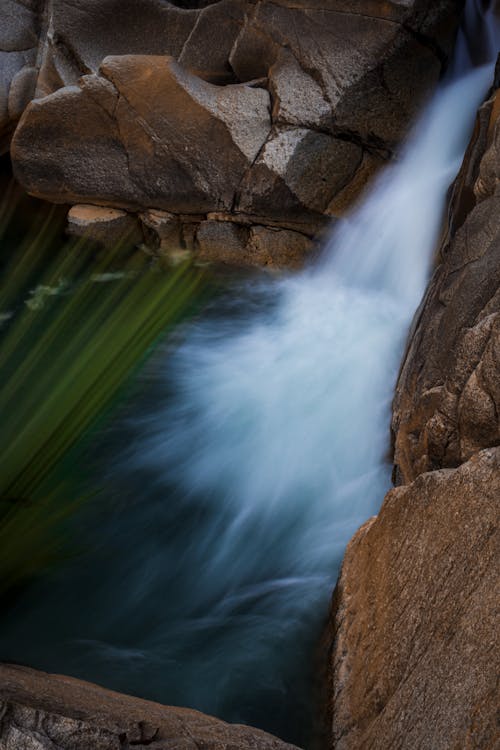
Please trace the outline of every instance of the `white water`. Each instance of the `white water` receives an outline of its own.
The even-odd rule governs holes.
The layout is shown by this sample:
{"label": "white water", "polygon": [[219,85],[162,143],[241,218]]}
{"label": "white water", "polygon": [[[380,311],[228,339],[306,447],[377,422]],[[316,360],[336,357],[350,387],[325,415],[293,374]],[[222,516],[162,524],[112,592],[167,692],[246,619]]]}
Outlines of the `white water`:
{"label": "white water", "polygon": [[[125,497],[142,498],[100,525],[101,547],[94,559],[34,595],[29,618],[17,615],[9,639],[22,644],[22,658],[42,667],[67,671],[166,702],[190,705],[234,721],[245,720],[298,739],[307,717],[304,683],[345,545],[358,527],[377,510],[390,483],[388,462],[390,405],[405,336],[426,284],[441,222],[447,188],[456,175],[478,106],[492,78],[491,66],[463,74],[477,55],[478,31],[460,38],[453,73],[455,80],[440,90],[429,105],[397,163],[385,171],[361,205],[335,231],[320,263],[313,269],[279,282],[261,282],[231,311],[190,326],[176,355],[151,373],[149,408],[129,420],[125,466],[115,467]],[[469,3],[468,27],[474,29],[480,7]],[[45,623],[33,639],[30,629],[36,623]],[[29,650],[45,649],[43,658]]]}

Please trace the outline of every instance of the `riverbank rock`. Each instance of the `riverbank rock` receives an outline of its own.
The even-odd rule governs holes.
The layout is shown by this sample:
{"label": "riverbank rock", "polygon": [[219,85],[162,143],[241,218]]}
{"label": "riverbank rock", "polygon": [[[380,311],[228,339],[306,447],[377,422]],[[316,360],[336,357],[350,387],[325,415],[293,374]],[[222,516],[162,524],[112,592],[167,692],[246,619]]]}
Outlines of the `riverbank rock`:
{"label": "riverbank rock", "polygon": [[[463,3],[459,0],[415,0],[384,2],[377,0],[295,2],[259,0],[197,0],[169,3],[164,0],[126,0],[116,11],[116,0],[54,0],[44,5],[39,26],[40,44],[36,64],[36,98],[26,109],[13,139],[12,156],[16,177],[31,194],[58,203],[102,205],[133,212],[163,211],[179,216],[181,245],[193,227],[182,216],[203,214],[201,221],[213,221],[209,213],[230,213],[240,225],[279,229],[315,239],[330,219],[343,215],[378,168],[392,156],[421,104],[445,68]],[[257,266],[262,256],[287,265],[288,255],[296,268],[300,237],[293,235],[294,249],[288,254],[282,251],[283,234],[272,233],[277,247],[262,255],[244,242],[237,254],[230,230],[221,227],[219,260]],[[206,253],[202,245],[191,239],[194,252]],[[309,256],[309,242],[303,242],[303,260]]]}
{"label": "riverbank rock", "polygon": [[493,750],[498,747],[497,706],[497,675],[500,667],[498,629],[498,567],[500,551],[498,528],[498,503],[500,495],[500,448],[482,451],[458,469],[437,471],[421,475],[411,484],[389,492],[378,516],[360,529],[348,547],[337,586],[328,634],[330,747],[341,750],[402,748],[429,750],[470,749]]}
{"label": "riverbank rock", "polygon": [[240,725],[231,725],[193,710],[164,706],[106,690],[95,685],[67,677],[52,675],[18,666],[0,665],[0,746],[1,750],[97,750],[121,750],[132,747],[160,750],[284,750],[295,750],[292,746],[259,730]]}
{"label": "riverbank rock", "polygon": [[142,234],[138,220],[126,212],[116,209],[84,205],[76,205],[69,211],[67,231],[70,235],[81,237],[107,247],[115,247],[121,243],[130,244],[135,244],[141,241]]}
{"label": "riverbank rock", "polygon": [[500,443],[500,109],[500,92],[497,88],[480,110],[472,140],[455,186],[450,209],[450,229],[440,253],[439,262],[418,315],[403,364],[395,396],[392,427],[395,445],[395,477],[398,482],[408,482],[422,472],[436,468],[457,466],[479,450]]}
{"label": "riverbank rock", "polygon": [[8,150],[10,138],[17,121],[26,107],[34,96],[38,72],[37,68],[40,28],[40,0],[26,0],[22,3],[17,0],[1,0],[0,7],[0,154]]}
{"label": "riverbank rock", "polygon": [[401,486],[387,494],[379,515],[361,528],[348,547],[334,597],[326,637],[328,742],[336,750],[400,748],[404,750],[493,750],[499,746],[497,677],[500,669],[498,622],[500,543],[498,529],[500,489],[500,116],[499,65],[494,87],[478,115],[475,130],[451,197],[448,232],[441,247],[438,264],[412,328],[395,395],[392,424],[395,450],[395,481]]}

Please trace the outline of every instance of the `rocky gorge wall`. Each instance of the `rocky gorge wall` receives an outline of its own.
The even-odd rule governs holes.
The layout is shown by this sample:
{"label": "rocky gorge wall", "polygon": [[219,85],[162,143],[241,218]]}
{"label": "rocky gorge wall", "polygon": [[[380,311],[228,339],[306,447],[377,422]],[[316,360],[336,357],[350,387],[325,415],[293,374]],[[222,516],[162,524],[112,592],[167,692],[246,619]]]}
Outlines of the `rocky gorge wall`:
{"label": "rocky gorge wall", "polygon": [[378,517],[369,521],[349,543],[334,598],[326,640],[328,668],[328,729],[330,746],[340,750],[364,748],[419,748],[427,750],[492,750],[500,745],[497,713],[499,658],[498,620],[500,543],[497,524],[500,495],[500,192],[500,100],[498,68],[493,90],[478,114],[475,130],[452,194],[448,232],[441,247],[438,264],[414,323],[398,382],[393,408],[395,479],[400,486],[388,493]]}
{"label": "rocky gorge wall", "polygon": [[424,100],[445,69],[463,3],[459,0],[357,0],[353,3],[342,0],[227,0],[209,1],[117,0],[1,0],[0,7],[4,21],[0,35],[0,131],[4,150],[10,146],[15,175],[29,193],[53,202],[78,205],[70,216],[70,230],[108,240],[125,229],[161,251],[185,249],[200,258],[244,265],[300,267],[331,220],[345,213],[372,174],[390,158]]}

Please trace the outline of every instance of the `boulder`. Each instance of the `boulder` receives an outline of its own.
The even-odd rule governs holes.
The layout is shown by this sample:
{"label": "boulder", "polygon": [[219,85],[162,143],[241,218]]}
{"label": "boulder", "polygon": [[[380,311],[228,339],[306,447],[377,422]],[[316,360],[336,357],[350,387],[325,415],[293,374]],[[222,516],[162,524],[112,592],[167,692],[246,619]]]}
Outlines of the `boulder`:
{"label": "boulder", "polygon": [[195,9],[185,9],[161,0],[69,0],[52,0],[47,10],[47,33],[42,46],[42,57],[37,96],[51,94],[56,89],[76,83],[81,76],[97,72],[104,58],[115,55],[160,55],[179,56],[198,19],[199,11]]}
{"label": "boulder", "polygon": [[360,529],[348,546],[335,594],[327,635],[329,746],[338,750],[401,748],[405,750],[447,750],[451,748],[491,750],[498,747],[497,708],[497,677],[500,666],[498,628],[498,566],[500,547],[498,528],[498,500],[500,496],[500,448],[483,450],[458,469],[441,470],[421,475],[412,484],[390,491],[378,516]]}
{"label": "boulder", "polygon": [[68,234],[81,237],[107,247],[117,246],[122,243],[135,244],[142,240],[142,234],[138,220],[128,213],[122,210],[98,206],[76,205],[70,209],[68,215],[67,230]]}
{"label": "boulder", "polygon": [[165,706],[113,692],[89,683],[67,677],[52,675],[18,666],[0,665],[0,747],[4,750],[91,750],[120,750],[131,747],[159,750],[248,750],[294,750],[292,746],[259,730],[245,726],[231,725],[193,710]]}
{"label": "boulder", "polygon": [[41,4],[40,0],[1,0],[0,5],[1,20],[0,29],[0,154],[8,150],[10,137],[17,121],[34,94],[37,75],[36,67],[40,19],[39,14]]}
{"label": "boulder", "polygon": [[223,221],[207,220],[200,224],[196,237],[197,243],[196,258],[201,261],[215,262],[250,267],[265,267],[270,269],[287,268],[300,269],[311,255],[316,246],[313,240],[300,232],[256,225],[240,224],[233,221]]}
{"label": "boulder", "polygon": [[32,103],[25,112],[12,144],[12,155],[16,176],[30,193],[57,202],[88,203],[140,210],[146,207],[176,212],[197,213],[231,208],[241,180],[265,141],[270,130],[269,93],[243,85],[215,86],[191,74],[171,58],[148,56],[106,57],[99,74],[82,77],[78,86],[68,86]]}
{"label": "boulder", "polygon": [[311,111],[318,111],[318,86],[322,96],[330,105],[330,117],[324,117],[325,124],[331,131],[349,133],[373,148],[392,149],[401,138],[409,122],[416,114],[423,98],[439,77],[443,62],[449,49],[459,3],[446,2],[374,2],[370,0],[353,3],[341,2],[325,3],[318,0],[312,3],[262,0],[244,25],[231,53],[230,64],[241,81],[268,75],[274,65],[279,64],[284,48],[296,60],[297,66],[318,84],[310,89]]}
{"label": "boulder", "polygon": [[246,174],[240,188],[240,197],[236,204],[237,210],[283,220],[314,219],[315,214],[320,215],[326,211],[334,197],[344,189],[353,179],[362,162],[363,152],[360,146],[347,140],[340,139],[304,128],[283,128],[278,130],[269,138],[255,163]]}
{"label": "boulder", "polygon": [[395,449],[395,477],[398,482],[409,482],[422,472],[436,468],[457,466],[479,450],[500,443],[500,93],[497,89],[480,110],[474,134],[454,189],[450,212],[450,229],[441,249],[439,261],[417,319],[404,360],[396,391],[392,425]]}
{"label": "boulder", "polygon": [[[141,212],[153,209],[179,215],[224,212],[255,217],[257,227],[280,223],[283,231],[293,231],[292,223],[313,225],[313,233],[321,230],[327,217],[343,215],[375,172],[396,150],[421,104],[444,70],[462,7],[462,0],[358,0],[348,3],[344,0],[257,0],[177,0],[52,0],[45,6],[38,56],[16,81],[11,99],[11,116],[17,118],[25,108],[36,82],[36,99],[21,119],[12,152],[16,175],[28,192],[54,202],[87,203]],[[193,227],[186,227],[184,243],[193,244]],[[2,72],[11,82],[10,66]]]}

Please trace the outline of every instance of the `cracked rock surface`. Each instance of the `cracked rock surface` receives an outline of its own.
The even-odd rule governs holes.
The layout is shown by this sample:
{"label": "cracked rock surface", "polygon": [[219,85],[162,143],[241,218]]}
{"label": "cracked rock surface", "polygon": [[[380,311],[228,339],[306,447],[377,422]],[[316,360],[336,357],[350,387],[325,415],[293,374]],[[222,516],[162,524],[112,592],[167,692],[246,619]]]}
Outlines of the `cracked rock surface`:
{"label": "cracked rock surface", "polygon": [[[101,0],[0,0],[0,10],[15,6],[32,15],[19,26],[25,36],[38,30],[39,46],[20,70],[10,105],[0,117],[8,131],[25,108],[11,146],[15,175],[31,194],[54,202],[103,205],[135,212],[162,210],[179,215],[181,245],[197,254],[202,249],[197,235],[202,222],[216,220],[210,214],[224,212],[238,227],[220,232],[229,236],[251,224],[297,233],[289,258],[280,245],[266,253],[265,265],[296,265],[299,244],[307,257],[330,218],[341,216],[358,195],[372,174],[393,154],[427,94],[440,77],[452,45],[462,5],[461,0],[356,0],[350,3],[341,0]],[[237,254],[221,246],[221,254],[247,266],[262,263],[247,242]],[[9,82],[14,76],[14,57],[0,67]],[[17,26],[3,35],[13,41]],[[186,222],[183,215],[200,217]],[[36,99],[26,107],[34,91]]]}
{"label": "cracked rock surface", "polygon": [[494,750],[499,746],[496,720],[499,656],[497,628],[498,608],[498,564],[500,548],[498,529],[498,500],[500,496],[500,448],[483,450],[456,470],[440,470],[420,475],[412,484],[392,490],[386,497],[379,515],[360,529],[348,546],[334,598],[327,639],[328,657],[328,710],[331,747],[337,750],[371,749],[434,750]]}
{"label": "cracked rock surface", "polygon": [[480,449],[500,444],[500,91],[497,87],[479,112],[473,137],[455,186],[451,206],[450,229],[440,253],[440,260],[415,323],[397,387],[393,414],[396,476],[397,482],[409,482],[422,472],[436,468],[457,466]]}
{"label": "cracked rock surface", "polygon": [[18,666],[0,665],[0,750],[128,750],[146,748],[153,750],[294,750],[294,746],[285,743],[259,730],[240,725],[232,725],[192,710],[165,706],[119,694],[79,680],[45,673]]}
{"label": "cracked rock surface", "polygon": [[395,449],[395,479],[400,486],[387,494],[379,515],[360,529],[347,548],[325,637],[327,680],[327,733],[330,747],[340,750],[400,748],[404,750],[497,750],[500,738],[497,721],[500,642],[498,631],[500,537],[498,528],[500,491],[500,85],[498,65],[495,85],[478,114],[475,131],[453,190],[448,227],[437,267],[413,326],[395,395],[392,425]]}

